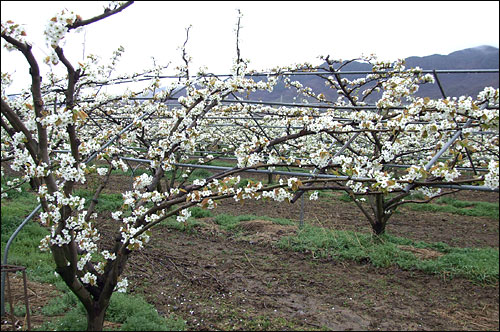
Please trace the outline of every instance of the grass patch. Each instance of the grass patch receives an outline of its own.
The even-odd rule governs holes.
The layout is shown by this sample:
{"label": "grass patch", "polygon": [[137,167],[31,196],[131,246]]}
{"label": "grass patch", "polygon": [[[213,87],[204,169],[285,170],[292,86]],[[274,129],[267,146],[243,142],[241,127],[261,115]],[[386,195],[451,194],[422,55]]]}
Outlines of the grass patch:
{"label": "grass patch", "polygon": [[344,193],[341,194],[343,195],[337,196],[337,198],[335,199],[345,202],[353,202],[353,200],[351,196],[344,192]]}
{"label": "grass patch", "polygon": [[166,319],[159,316],[155,308],[150,304],[146,302],[143,298],[120,293],[114,293],[111,299],[110,305],[106,314],[106,319],[114,322],[123,323],[122,330],[127,331],[170,331],[168,330],[180,331],[185,330],[186,326],[184,321],[178,318],[173,315]]}
{"label": "grass patch", "polygon": [[231,168],[236,166],[236,161],[230,161],[218,160],[216,159],[211,161],[205,164],[208,165],[225,167],[231,167]]}
{"label": "grass patch", "polygon": [[[11,244],[8,255],[8,264],[19,265],[27,268],[26,271],[32,281],[54,283],[58,278],[52,275],[55,267],[51,253],[41,252],[38,247],[41,239],[50,233],[38,224],[35,217],[25,225]],[[38,204],[35,196],[29,190],[29,186],[25,184],[22,192],[12,192],[8,198],[3,198],[1,202],[1,258],[3,263],[5,247],[8,241],[11,236],[17,228],[31,212],[35,209]]]}
{"label": "grass patch", "polygon": [[166,227],[180,231],[192,231],[203,223],[196,219],[212,217],[212,211],[205,209],[196,206],[188,209],[191,211],[191,216],[186,222],[182,223],[177,221],[176,216],[171,216],[163,221],[158,224]]}
{"label": "grass patch", "polygon": [[[368,262],[378,267],[387,267],[395,264],[406,270],[420,270],[429,273],[452,277],[461,276],[473,281],[484,283],[496,283],[499,278],[499,251],[495,248],[459,248],[451,247],[443,243],[429,243],[413,241],[405,238],[395,237],[387,234],[375,239],[371,234],[366,234],[349,231],[342,231],[330,230],[309,225],[305,225],[296,236],[290,236],[282,238],[279,243],[280,248],[303,252],[311,252],[313,256],[323,258],[330,257],[341,260],[353,260],[359,262]],[[438,258],[434,259],[419,259],[411,252],[406,251],[400,248],[401,245],[411,246],[417,248],[432,250],[444,254]]]}
{"label": "grass patch", "polygon": [[[186,329],[186,322],[172,314],[169,318],[160,317],[155,308],[141,297],[118,293],[114,293],[112,297],[104,320],[120,324],[120,330],[125,331],[182,331]],[[49,309],[44,308],[46,315],[65,313],[64,316],[53,321],[43,324],[39,330],[53,330],[76,331],[82,331],[86,329],[87,321],[85,311],[82,304],[78,302],[75,295],[68,293],[59,300],[61,304],[57,304],[53,300],[48,306]],[[74,308],[70,310],[66,312],[67,308]],[[62,304],[67,305],[64,309]]]}
{"label": "grass patch", "polygon": [[[108,211],[115,211],[120,210],[121,206],[122,206],[124,201],[122,195],[117,193],[101,193],[98,199],[98,203],[95,209],[97,212]],[[85,208],[88,208],[93,197],[94,193],[93,191],[84,189],[78,189],[74,191],[74,195],[76,195],[80,197],[85,198]]]}
{"label": "grass patch", "polygon": [[42,308],[42,313],[47,316],[55,316],[62,315],[68,311],[68,308],[73,308],[78,305],[78,300],[75,295],[68,290],[64,284],[65,292],[62,296],[58,297],[52,298],[47,305]]}
{"label": "grass patch", "polygon": [[288,219],[282,218],[273,218],[265,216],[246,215],[242,215],[234,216],[226,214],[221,214],[216,216],[214,220],[216,224],[218,224],[222,229],[227,230],[237,230],[239,226],[240,222],[244,221],[257,220],[267,220],[271,221],[276,224],[285,225],[295,225],[296,223]]}
{"label": "grass patch", "polygon": [[[151,170],[147,168],[146,164],[144,164],[139,167],[138,168],[129,166],[127,171],[124,172],[123,170],[119,169],[113,169],[111,173],[112,175],[125,176],[140,176],[145,173],[151,175]],[[109,170],[110,165],[106,164],[95,164],[97,169],[98,168],[105,168]]]}
{"label": "grass patch", "polygon": [[[451,197],[442,197],[430,203],[420,204],[410,203],[403,205],[414,211],[444,212],[459,215],[484,217],[488,217],[494,219],[499,219],[499,204],[497,203],[482,202],[476,201],[463,201],[455,199]],[[352,198],[346,193],[342,193],[344,194],[334,197],[338,200],[345,202],[353,202]],[[415,199],[424,199],[423,195],[416,194],[409,197]],[[321,192],[319,197],[328,197],[325,193]]]}
{"label": "grass patch", "polygon": [[212,216],[212,212],[210,210],[195,206],[189,209],[191,213],[191,217],[194,218],[203,218],[210,217]]}
{"label": "grass patch", "polygon": [[237,217],[225,214],[221,214],[216,216],[214,220],[216,224],[218,224],[224,230],[235,230],[239,225],[240,221],[248,220],[250,219],[245,219],[245,216],[239,216]]}
{"label": "grass patch", "polygon": [[486,217],[497,219],[499,218],[499,204],[495,203],[471,201],[462,201],[449,197],[445,197],[437,200],[435,203],[419,204],[407,204],[408,207],[415,211],[420,211],[443,212],[459,215],[471,216]]}
{"label": "grass patch", "polygon": [[179,231],[194,232],[196,228],[197,227],[202,225],[202,222],[200,221],[196,218],[190,218],[185,222],[179,222],[176,220],[176,216],[172,216],[159,223],[159,225],[164,226],[168,228],[177,230]]}

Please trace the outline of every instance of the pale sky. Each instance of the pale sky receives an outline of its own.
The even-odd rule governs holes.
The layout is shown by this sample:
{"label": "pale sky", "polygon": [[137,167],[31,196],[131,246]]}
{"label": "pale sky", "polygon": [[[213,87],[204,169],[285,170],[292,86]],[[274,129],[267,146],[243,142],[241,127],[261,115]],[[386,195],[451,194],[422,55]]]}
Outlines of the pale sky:
{"label": "pale sky", "polygon": [[[201,1],[160,2],[138,1],[120,13],[87,27],[85,32],[77,33],[72,32],[66,37],[65,54],[74,63],[91,53],[107,58],[121,45],[126,48],[121,67],[133,71],[138,71],[151,63],[151,55],[158,62],[164,64],[171,62],[170,69],[182,63],[180,47],[185,41],[187,27],[192,25],[186,51],[193,59],[191,69],[193,73],[201,66],[208,66],[208,71],[218,74],[227,74],[236,54],[236,38],[237,8],[243,12],[240,34],[240,48],[242,57],[250,60],[250,68],[262,70],[276,66],[303,62],[320,63],[318,55],[328,55],[332,58],[348,59],[375,53],[379,58],[392,60],[413,56],[423,56],[435,54],[447,54],[461,49],[483,45],[499,47],[499,1],[334,1],[329,2],[315,1]],[[11,20],[25,25],[29,40],[33,42],[35,55],[41,64],[48,51],[43,38],[43,32],[46,22],[63,8],[73,10],[85,19],[95,16],[103,12],[103,2],[95,1],[1,1],[1,21]],[[6,52],[2,47],[1,71],[13,74],[16,82],[7,92],[17,92],[23,83],[29,82],[28,67],[20,52]]]}

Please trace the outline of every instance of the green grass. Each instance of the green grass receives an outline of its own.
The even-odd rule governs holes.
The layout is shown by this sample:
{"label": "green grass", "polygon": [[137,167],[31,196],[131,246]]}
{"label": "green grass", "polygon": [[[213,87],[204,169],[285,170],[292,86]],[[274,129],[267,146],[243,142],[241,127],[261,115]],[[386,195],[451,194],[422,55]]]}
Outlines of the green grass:
{"label": "green grass", "polygon": [[221,214],[214,217],[214,222],[219,225],[222,229],[227,230],[238,230],[240,222],[244,221],[255,220],[268,220],[274,223],[282,225],[293,225],[296,223],[284,218],[274,218],[263,216],[248,215],[244,215],[234,216],[226,214]]}
{"label": "green grass", "polygon": [[[112,297],[104,320],[121,324],[120,330],[125,331],[182,331],[186,329],[186,322],[173,315],[167,318],[160,317],[155,308],[141,297],[118,293],[114,293]],[[49,316],[64,314],[64,316],[41,326],[40,330],[82,331],[86,329],[86,315],[83,307],[72,293],[66,293],[60,301],[53,300],[43,309],[43,313]],[[72,308],[71,310],[67,311],[68,308]]]}
{"label": "green grass", "polygon": [[[174,316],[167,318],[163,318],[159,316],[155,308],[140,297],[119,293],[114,293],[111,299],[106,315],[105,320],[121,324],[121,330],[126,331],[163,331],[172,330],[181,331],[186,329],[185,322]],[[55,320],[46,323],[40,327],[40,330],[70,330],[77,331],[86,329],[86,315],[82,304],[78,302],[77,297],[66,288],[66,292],[60,297],[54,298],[42,309],[42,313],[47,316],[63,316]]]}
{"label": "green grass", "polygon": [[191,212],[191,216],[185,223],[181,223],[176,220],[176,216],[172,216],[159,223],[160,225],[165,226],[169,228],[174,229],[181,231],[188,231],[193,232],[198,225],[199,227],[202,223],[198,219],[203,218],[212,217],[212,211],[205,209],[196,206],[189,209]]}
{"label": "green grass", "polygon": [[[315,258],[331,258],[341,260],[349,260],[364,263],[368,262],[377,267],[385,268],[395,264],[405,270],[419,270],[431,274],[435,274],[450,277],[464,277],[472,281],[489,284],[499,281],[499,248],[456,248],[441,242],[429,243],[394,236],[387,234],[377,238],[370,234],[348,231],[331,230],[306,224],[295,236],[282,237],[278,244],[281,249],[312,253]],[[296,225],[296,222],[282,218],[273,218],[251,215],[244,215],[234,216],[226,214],[221,214],[214,217],[214,221],[223,230],[232,232],[236,237],[241,232],[240,223],[244,221],[259,219],[269,220],[276,224],[287,225]],[[410,246],[439,252],[443,255],[434,259],[420,259],[411,252],[404,250],[399,246]],[[199,224],[193,217],[188,221],[191,232]],[[186,230],[173,219],[170,226],[182,231]]]}
{"label": "green grass", "polygon": [[236,217],[229,215],[225,214],[221,214],[217,216],[216,216],[214,220],[216,224],[220,226],[222,230],[235,230],[239,225],[241,221],[250,220],[245,218],[245,216],[240,216]]}
{"label": "green grass", "polygon": [[201,208],[196,206],[189,209],[191,213],[191,217],[194,218],[205,218],[210,217],[212,216],[212,212],[210,210]]}
{"label": "green grass", "polygon": [[[233,231],[237,234],[241,229],[239,228],[240,222],[259,219],[260,220],[269,220],[276,224],[285,225],[294,225],[296,222],[283,218],[273,218],[264,216],[246,215],[233,216],[226,214],[220,214],[212,218],[215,224],[219,225],[222,230],[227,231]],[[191,216],[186,223],[177,223],[176,216],[171,216],[159,224],[179,231],[184,231],[195,232],[197,227],[202,225],[204,222],[197,220],[201,218],[212,217],[213,214],[210,210],[206,210],[199,207],[190,208]]]}
{"label": "green grass", "polygon": [[[146,163],[144,165],[134,170],[130,167],[125,172],[120,169],[116,169],[112,170],[111,174],[113,175],[126,176],[139,176],[145,173],[150,174],[151,174],[151,171],[146,167]],[[109,165],[105,164],[96,164],[96,168],[105,168],[109,170]]]}
{"label": "green grass", "polygon": [[[329,230],[308,225],[307,225],[295,235],[282,238],[279,243],[280,248],[303,252],[311,252],[314,257],[324,258],[328,257],[341,260],[351,260],[359,262],[369,262],[375,266],[384,268],[392,265],[396,265],[407,270],[420,270],[428,273],[442,275],[450,277],[462,276],[474,281],[484,283],[496,283],[499,278],[499,252],[497,248],[455,248],[442,243],[431,243],[419,242],[404,238],[387,235],[376,238],[369,234],[347,231]],[[420,260],[413,253],[400,249],[401,244],[440,252],[444,255],[435,259]]]}
{"label": "green grass", "polygon": [[[405,204],[404,206],[414,211],[419,211],[442,212],[465,216],[469,216],[488,217],[494,219],[499,219],[499,204],[497,203],[482,202],[476,201],[463,201],[448,197],[443,197],[429,203],[421,204],[411,203]],[[348,194],[344,193],[335,199],[346,202],[352,202],[352,198]],[[417,199],[423,199],[423,195],[414,195],[410,198]],[[321,192],[320,197],[325,197],[326,193]]]}
{"label": "green grass", "polygon": [[[67,290],[67,288],[64,290],[66,291],[62,296],[54,297],[43,307],[41,311],[44,315],[49,316],[56,316],[61,315],[68,311],[68,308],[72,308],[78,305],[78,301],[75,295]],[[67,286],[63,286],[64,289]]]}
{"label": "green grass", "polygon": [[[122,195],[118,193],[112,193],[108,194],[104,193],[101,193],[98,200],[98,204],[96,206],[96,212],[109,211],[115,211],[120,210],[121,206],[122,206],[124,201]],[[74,195],[76,195],[80,197],[85,198],[86,202],[85,203],[85,208],[88,208],[94,193],[93,191],[84,189],[78,189],[74,191]]]}
{"label": "green grass", "polygon": [[217,166],[226,167],[234,167],[236,166],[236,162],[234,161],[216,160],[213,160],[209,162],[208,161],[207,165]]}
{"label": "green grass", "polygon": [[[38,247],[40,240],[50,233],[47,230],[39,226],[35,220],[36,217],[28,222],[10,245],[7,264],[25,266],[30,280],[41,282],[54,283],[58,278],[53,274],[55,266],[52,257],[51,253],[41,252]],[[16,229],[38,204],[35,196],[29,192],[29,187],[26,183],[23,187],[23,192],[16,192],[10,193],[8,198],[3,198],[1,205],[1,258],[3,263],[4,257],[4,253],[7,242]]]}
{"label": "green grass", "polygon": [[459,215],[470,216],[487,217],[495,219],[499,218],[499,203],[479,202],[462,201],[449,197],[445,197],[437,200],[435,203],[421,204],[408,204],[408,207],[415,211],[420,211],[443,212]]}

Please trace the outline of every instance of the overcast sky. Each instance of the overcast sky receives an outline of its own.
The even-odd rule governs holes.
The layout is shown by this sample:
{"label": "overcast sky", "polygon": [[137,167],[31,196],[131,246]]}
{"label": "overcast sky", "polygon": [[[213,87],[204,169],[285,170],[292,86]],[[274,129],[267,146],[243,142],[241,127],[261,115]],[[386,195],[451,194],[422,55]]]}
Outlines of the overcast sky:
{"label": "overcast sky", "polygon": [[[422,56],[434,54],[447,54],[457,50],[484,45],[499,46],[499,1],[418,1],[414,2],[382,1],[334,1],[330,2],[300,1],[265,1],[259,2],[243,1],[161,2],[138,1],[120,13],[87,27],[85,31],[77,34],[73,32],[66,36],[65,54],[72,62],[81,61],[83,56],[92,53],[108,58],[121,44],[126,48],[121,67],[136,71],[149,66],[152,55],[160,63],[172,62],[171,69],[182,62],[179,46],[183,44],[186,37],[186,28],[192,25],[186,51],[193,58],[192,70],[197,70],[201,66],[207,66],[210,72],[221,74],[227,73],[236,55],[235,29],[237,21],[237,8],[243,12],[240,45],[242,58],[250,59],[250,67],[258,70],[307,61],[317,65],[319,55],[328,55],[332,58],[346,59],[374,53],[380,58],[393,60],[410,56]],[[103,2],[77,1],[1,1],[1,21],[11,20],[25,25],[29,40],[33,41],[35,54],[41,63],[47,52],[43,37],[43,30],[47,21],[63,8],[75,11],[86,19],[103,12]],[[6,52],[2,47],[1,72],[15,73],[17,82],[25,82],[29,79],[27,65],[19,52]],[[21,85],[15,83],[8,93],[18,91]]]}

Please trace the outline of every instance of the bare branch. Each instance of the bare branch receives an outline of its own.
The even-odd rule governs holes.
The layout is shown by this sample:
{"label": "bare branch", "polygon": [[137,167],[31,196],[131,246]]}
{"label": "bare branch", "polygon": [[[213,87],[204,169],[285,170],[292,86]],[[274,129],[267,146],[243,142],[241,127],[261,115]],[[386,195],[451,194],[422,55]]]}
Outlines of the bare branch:
{"label": "bare branch", "polygon": [[90,19],[84,20],[78,20],[76,21],[72,24],[67,26],[68,27],[68,31],[74,29],[91,24],[113,15],[123,10],[134,3],[134,1],[129,1],[115,9],[109,9],[105,10],[103,14],[94,17]]}
{"label": "bare branch", "polygon": [[[189,32],[191,27],[190,25],[187,29],[186,27],[186,39],[182,47],[182,58],[185,63],[186,67],[185,72],[186,76],[185,74],[186,79],[189,79],[189,61],[186,50],[186,46],[189,39]],[[179,78],[180,80],[180,77]]]}
{"label": "bare branch", "polygon": [[456,189],[458,190],[454,190],[440,193],[441,194],[436,195],[425,200],[402,200],[386,206],[386,209],[393,210],[398,206],[405,204],[412,203],[419,204],[423,204],[428,203],[437,198],[440,197],[458,192],[460,190]]}
{"label": "bare branch", "polygon": [[[241,25],[240,27],[241,17],[242,15],[240,9],[236,9],[238,10],[238,19],[236,31],[236,45],[237,57],[236,64],[238,65],[242,62],[240,53],[239,42],[239,36]],[[239,65],[236,72],[237,76],[238,75],[240,74],[240,70]]]}

